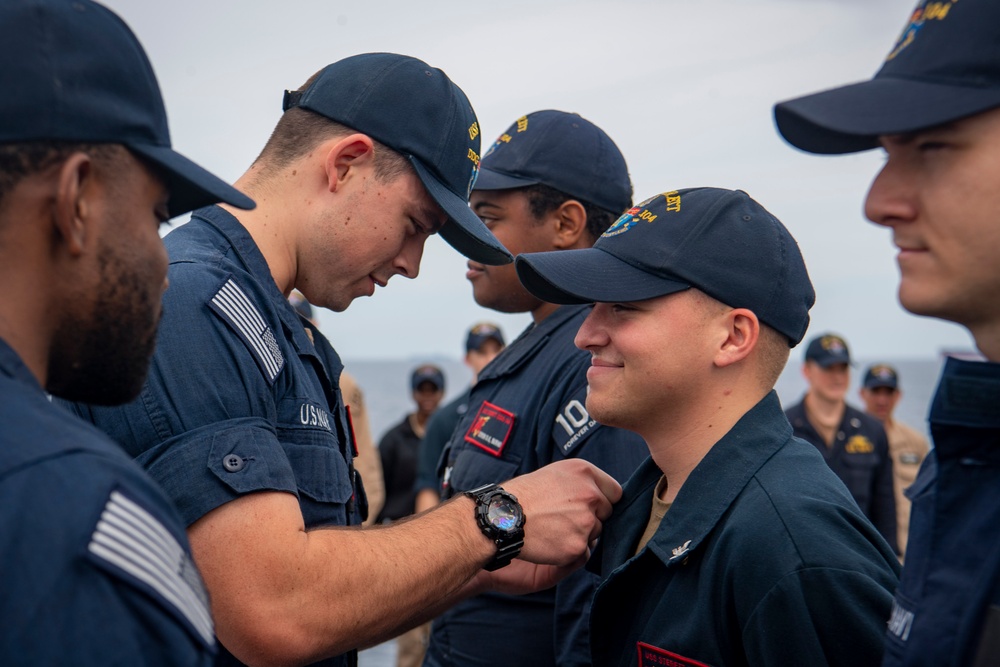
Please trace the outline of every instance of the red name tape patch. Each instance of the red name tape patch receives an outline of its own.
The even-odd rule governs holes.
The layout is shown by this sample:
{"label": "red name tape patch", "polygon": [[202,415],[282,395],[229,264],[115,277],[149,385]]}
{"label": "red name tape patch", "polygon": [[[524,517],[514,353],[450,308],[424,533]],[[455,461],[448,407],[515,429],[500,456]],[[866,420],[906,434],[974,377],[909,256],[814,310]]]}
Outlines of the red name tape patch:
{"label": "red name tape patch", "polygon": [[502,452],[511,433],[515,422],[515,415],[510,412],[488,402],[484,401],[466,433],[464,439],[470,443],[497,457],[501,456]]}
{"label": "red name tape patch", "polygon": [[639,667],[710,667],[709,665],[642,642],[637,642],[638,658]]}

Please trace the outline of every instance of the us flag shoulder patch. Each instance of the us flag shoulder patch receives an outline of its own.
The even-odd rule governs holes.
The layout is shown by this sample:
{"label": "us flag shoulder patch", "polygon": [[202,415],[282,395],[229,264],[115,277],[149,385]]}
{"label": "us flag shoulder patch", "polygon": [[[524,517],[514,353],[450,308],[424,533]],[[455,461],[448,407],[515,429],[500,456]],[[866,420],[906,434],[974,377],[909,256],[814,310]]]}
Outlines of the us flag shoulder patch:
{"label": "us flag shoulder patch", "polygon": [[187,624],[190,630],[208,646],[214,645],[214,628],[204,585],[189,555],[167,528],[152,514],[120,490],[113,490],[110,495],[92,533],[88,548],[91,560],[105,570],[126,580],[144,590]]}
{"label": "us flag shoulder patch", "polygon": [[273,384],[284,365],[285,361],[274,334],[255,305],[233,279],[229,278],[213,297],[210,303],[212,310],[224,320],[241,338],[251,353],[269,383]]}

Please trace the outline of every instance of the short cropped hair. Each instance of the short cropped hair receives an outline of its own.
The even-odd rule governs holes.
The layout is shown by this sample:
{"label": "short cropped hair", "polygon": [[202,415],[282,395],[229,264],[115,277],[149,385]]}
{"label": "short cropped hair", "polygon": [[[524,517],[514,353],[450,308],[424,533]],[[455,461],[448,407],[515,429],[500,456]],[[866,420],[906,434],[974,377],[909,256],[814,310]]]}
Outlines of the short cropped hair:
{"label": "short cropped hair", "polygon": [[[254,164],[260,166],[264,175],[269,175],[287,166],[297,159],[307,154],[319,144],[330,139],[347,136],[359,132],[312,111],[298,107],[292,107],[283,114]],[[374,149],[374,175],[380,182],[390,182],[413,168],[403,155],[373,139]],[[309,88],[321,73],[317,71],[297,91],[302,92]]]}
{"label": "short cropped hair", "polygon": [[124,148],[116,144],[90,144],[62,141],[35,141],[4,144],[0,145],[0,206],[2,206],[5,198],[23,179],[43,171],[65,160],[75,152],[86,152],[93,160],[106,166],[116,164]]}
{"label": "short cropped hair", "polygon": [[573,197],[554,188],[543,184],[535,184],[520,189],[527,197],[532,214],[537,220],[541,220],[544,216],[559,208],[565,202],[571,200],[578,201],[583,207],[587,216],[587,231],[595,241],[603,234],[620,215],[624,211],[612,212],[597,206],[577,197]]}
{"label": "short cropped hair", "polygon": [[[759,322],[760,328],[757,343],[755,347],[757,374],[761,387],[768,390],[773,388],[785,367],[789,358],[791,349],[789,338],[763,322]],[[692,291],[700,300],[709,315],[719,315],[732,309],[732,308],[698,289],[693,287]]]}
{"label": "short cropped hair", "polygon": [[791,349],[788,337],[767,325],[761,322],[757,346],[758,350],[760,378],[762,385],[767,389],[773,388],[788,362]]}

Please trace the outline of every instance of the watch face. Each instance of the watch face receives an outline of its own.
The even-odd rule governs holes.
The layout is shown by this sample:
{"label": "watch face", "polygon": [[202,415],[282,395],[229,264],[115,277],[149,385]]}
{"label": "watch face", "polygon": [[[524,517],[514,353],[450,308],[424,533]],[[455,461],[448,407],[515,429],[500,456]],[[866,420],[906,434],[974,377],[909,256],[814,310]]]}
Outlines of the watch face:
{"label": "watch face", "polygon": [[517,504],[502,496],[496,496],[490,499],[486,515],[490,525],[501,531],[511,532],[517,529],[522,517],[522,513],[521,508]]}

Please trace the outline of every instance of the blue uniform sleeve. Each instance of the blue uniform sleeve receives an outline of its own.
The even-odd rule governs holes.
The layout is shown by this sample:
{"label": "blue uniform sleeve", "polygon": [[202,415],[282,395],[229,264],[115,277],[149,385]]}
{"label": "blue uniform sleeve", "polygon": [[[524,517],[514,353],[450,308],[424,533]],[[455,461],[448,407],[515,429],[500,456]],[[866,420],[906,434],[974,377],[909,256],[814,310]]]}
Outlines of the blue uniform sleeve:
{"label": "blue uniform sleeve", "polygon": [[58,665],[211,665],[215,648],[213,628],[203,584],[193,565],[181,523],[160,492],[126,461],[111,462],[98,455],[76,453],[46,460],[3,478],[0,490],[0,535],[0,560],[13,571],[4,580],[4,592],[0,599],[0,615],[4,620],[4,630],[0,635],[0,651],[5,664]]}
{"label": "blue uniform sleeve", "polygon": [[122,445],[168,493],[188,525],[209,512],[243,494],[263,490],[297,492],[289,457],[314,459],[312,469],[325,470],[338,463],[319,451],[319,444],[286,452],[279,439],[278,422],[292,423],[291,416],[278,413],[298,411],[298,405],[277,405],[273,385],[281,382],[285,358],[277,345],[266,302],[223,271],[207,271],[203,266],[181,262],[170,266],[170,286],[164,297],[164,313],[148,378],[138,399],[120,408],[77,407],[94,423]]}
{"label": "blue uniform sleeve", "polygon": [[885,627],[891,604],[891,593],[863,572],[817,567],[796,571],[779,580],[759,603],[744,627],[742,639],[748,665],[808,665],[812,667],[843,665],[878,665],[882,651]]}

